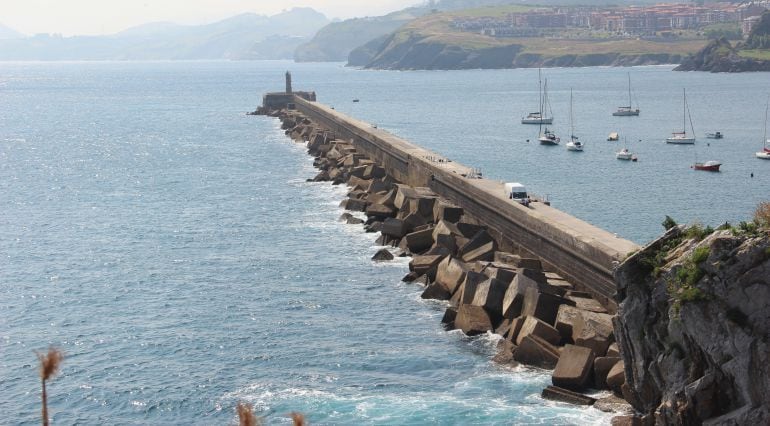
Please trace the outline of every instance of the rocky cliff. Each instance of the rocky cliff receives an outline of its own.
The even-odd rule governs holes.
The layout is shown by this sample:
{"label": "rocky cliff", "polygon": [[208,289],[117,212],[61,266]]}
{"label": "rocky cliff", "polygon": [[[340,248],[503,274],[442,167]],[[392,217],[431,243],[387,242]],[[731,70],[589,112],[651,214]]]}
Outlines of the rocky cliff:
{"label": "rocky cliff", "polygon": [[646,424],[770,424],[770,233],[750,223],[736,229],[726,229],[706,235],[699,229],[672,228],[666,234],[623,262],[616,272],[620,307],[614,331],[625,363],[626,384],[622,386],[624,396],[636,409],[645,414]]}
{"label": "rocky cliff", "polygon": [[712,41],[699,52],[686,58],[674,71],[699,71],[724,72],[770,71],[770,61],[767,61],[741,56],[739,47],[733,47],[727,39],[721,38]]}

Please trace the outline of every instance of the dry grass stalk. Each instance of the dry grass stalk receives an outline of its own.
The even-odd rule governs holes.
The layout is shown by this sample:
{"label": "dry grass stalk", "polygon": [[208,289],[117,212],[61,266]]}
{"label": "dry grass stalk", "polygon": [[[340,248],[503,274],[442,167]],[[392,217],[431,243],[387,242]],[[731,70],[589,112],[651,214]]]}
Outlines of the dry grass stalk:
{"label": "dry grass stalk", "polygon": [[293,421],[293,425],[296,426],[305,426],[306,424],[305,418],[303,414],[295,412],[292,412],[290,415]]}
{"label": "dry grass stalk", "polygon": [[238,402],[236,409],[238,414],[240,426],[261,426],[262,422],[257,418],[253,412],[252,407],[242,402]]}
{"label": "dry grass stalk", "polygon": [[63,359],[63,355],[61,351],[53,347],[49,347],[48,354],[35,353],[40,361],[40,374],[42,385],[42,425],[47,426],[49,423],[47,405],[46,381],[52,378],[58,371],[61,363]]}
{"label": "dry grass stalk", "polygon": [[759,226],[763,228],[770,228],[770,202],[760,202],[754,214],[754,222]]}

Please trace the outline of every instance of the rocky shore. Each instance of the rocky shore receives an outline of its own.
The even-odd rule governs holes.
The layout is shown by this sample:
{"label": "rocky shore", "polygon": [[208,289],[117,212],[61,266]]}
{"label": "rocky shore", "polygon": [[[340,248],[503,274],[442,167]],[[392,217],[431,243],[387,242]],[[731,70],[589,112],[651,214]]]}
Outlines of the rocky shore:
{"label": "rocky shore", "polygon": [[[486,228],[458,206],[438,196],[428,188],[410,187],[394,180],[376,162],[357,152],[352,142],[341,140],[294,110],[269,111],[262,109],[257,112],[279,118],[287,135],[297,142],[306,144],[319,173],[309,181],[328,181],[335,185],[347,184],[351,190],[339,206],[351,212],[364,212],[366,220],[344,212],[340,219],[352,224],[360,224],[366,232],[379,232],[377,243],[385,247],[374,256],[373,261],[388,261],[397,256],[411,256],[408,273],[402,280],[424,286],[422,298],[449,301],[442,321],[447,329],[459,329],[469,336],[495,332],[501,336],[495,361],[508,365],[524,364],[552,370],[552,385],[543,390],[543,397],[581,405],[597,405],[599,409],[631,415],[633,411],[628,403],[619,398],[625,380],[624,367],[614,335],[611,314],[587,293],[575,290],[571,284],[555,273],[544,269],[541,260],[498,250],[499,244]],[[583,394],[589,390],[611,389],[616,395],[599,401]]]}

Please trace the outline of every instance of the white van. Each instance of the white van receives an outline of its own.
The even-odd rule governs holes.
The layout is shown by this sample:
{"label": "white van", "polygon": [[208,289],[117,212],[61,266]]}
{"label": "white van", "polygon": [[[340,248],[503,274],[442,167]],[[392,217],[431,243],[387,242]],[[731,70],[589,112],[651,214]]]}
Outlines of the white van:
{"label": "white van", "polygon": [[530,202],[525,186],[517,182],[512,182],[510,183],[505,183],[505,188],[506,194],[508,198],[517,202],[525,206],[528,206]]}

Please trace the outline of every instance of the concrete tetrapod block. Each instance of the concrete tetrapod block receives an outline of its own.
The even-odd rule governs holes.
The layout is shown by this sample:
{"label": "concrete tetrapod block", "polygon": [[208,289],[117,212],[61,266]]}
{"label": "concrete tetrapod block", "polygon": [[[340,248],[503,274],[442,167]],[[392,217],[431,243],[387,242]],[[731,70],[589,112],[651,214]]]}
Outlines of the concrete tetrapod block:
{"label": "concrete tetrapod block", "polygon": [[381,179],[372,179],[368,188],[366,188],[366,193],[374,194],[382,192],[386,192],[392,189],[391,184],[388,183]]}
{"label": "concrete tetrapod block", "polygon": [[624,362],[621,360],[616,363],[609,371],[607,375],[606,382],[607,386],[614,392],[617,394],[622,394],[621,388],[625,383],[625,377]]}
{"label": "concrete tetrapod block", "polygon": [[611,342],[613,331],[612,316],[608,314],[582,311],[580,316],[574,320],[572,338],[576,345],[582,346],[593,349],[596,356],[605,356]]}
{"label": "concrete tetrapod block", "polygon": [[465,304],[473,304],[478,286],[488,279],[485,275],[472,271],[467,271],[463,281],[456,289],[456,293],[459,293],[458,305]]}
{"label": "concrete tetrapod block", "polygon": [[444,300],[448,300],[452,295],[447,291],[445,287],[438,283],[433,283],[428,285],[421,295],[421,299]]}
{"label": "concrete tetrapod block", "polygon": [[441,323],[445,325],[448,329],[454,329],[454,325],[457,314],[457,308],[453,307],[448,307],[445,312],[442,318]]}
{"label": "concrete tetrapod block", "polygon": [[502,318],[502,304],[504,296],[509,284],[494,278],[489,278],[477,285],[472,304],[483,307],[489,314],[493,324],[499,323]]}
{"label": "concrete tetrapod block", "polygon": [[463,263],[451,257],[447,257],[437,266],[436,281],[445,287],[452,295],[463,280],[464,280],[466,272],[465,267]]}
{"label": "concrete tetrapod block", "polygon": [[433,212],[435,203],[437,199],[436,197],[420,197],[410,201],[409,210],[412,213],[418,215],[427,221],[433,222]]}
{"label": "concrete tetrapod block", "polygon": [[610,357],[620,357],[619,347],[617,343],[612,343],[608,348],[607,352],[607,356]]}
{"label": "concrete tetrapod block", "polygon": [[394,256],[386,249],[380,249],[371,259],[374,261],[389,261],[394,259]]}
{"label": "concrete tetrapod block", "polygon": [[559,353],[558,349],[546,341],[534,335],[527,335],[522,339],[515,352],[513,357],[515,361],[525,364],[546,368],[554,368],[559,358]]}
{"label": "concrete tetrapod block", "polygon": [[396,211],[394,208],[381,204],[377,203],[368,205],[365,211],[366,215],[370,217],[374,217],[383,220],[383,221],[387,218],[391,218],[395,217]]}
{"label": "concrete tetrapod block", "polygon": [[426,274],[435,269],[445,256],[435,255],[426,255],[424,256],[417,256],[413,257],[409,264],[410,270],[415,272],[418,276]]}
{"label": "concrete tetrapod block", "polygon": [[502,309],[504,318],[514,318],[520,316],[522,308],[525,293],[528,288],[537,289],[537,283],[526,276],[522,276],[516,275],[507,289],[503,299]]}
{"label": "concrete tetrapod block", "polygon": [[597,357],[594,361],[594,386],[598,389],[604,389],[608,388],[607,383],[607,377],[610,371],[621,359],[617,357]]}
{"label": "concrete tetrapod block", "polygon": [[559,401],[577,405],[593,405],[597,400],[588,396],[555,386],[549,386],[542,391],[542,397],[546,399]]}
{"label": "concrete tetrapod block", "polygon": [[563,349],[552,375],[552,383],[556,386],[573,390],[580,390],[584,389],[592,377],[591,375],[595,358],[592,350],[587,348],[567,344]]}
{"label": "concrete tetrapod block", "polygon": [[434,209],[433,213],[434,223],[437,223],[442,220],[446,220],[448,222],[455,223],[459,222],[463,214],[463,209],[455,205],[449,203],[445,201],[440,200],[434,204]]}
{"label": "concrete tetrapod block", "polygon": [[497,352],[493,359],[493,361],[500,364],[517,365],[518,363],[514,361],[513,356],[516,349],[516,345],[512,342],[508,340],[499,340],[497,348]]}
{"label": "concrete tetrapod block", "polygon": [[434,228],[433,235],[434,240],[438,241],[439,237],[444,236],[455,238],[453,237],[460,235],[459,231],[456,226],[452,223],[444,220],[440,220],[442,221],[437,222]]}
{"label": "concrete tetrapod block", "polygon": [[564,341],[572,341],[573,331],[574,326],[584,311],[582,311],[575,307],[568,305],[561,305],[558,309],[556,318],[554,323],[555,327],[560,333]]}
{"label": "concrete tetrapod block", "polygon": [[[459,230],[461,235],[467,238],[471,239],[477,234],[482,231],[486,231],[486,228],[484,226],[463,222],[458,222],[456,225],[458,230]],[[493,258],[489,260],[493,260],[494,256]]]}
{"label": "concrete tetrapod block", "polygon": [[375,204],[383,205],[389,207],[395,211],[394,201],[396,194],[396,189],[392,189],[384,194],[377,194],[370,196],[370,201]]}
{"label": "concrete tetrapod block", "polygon": [[508,340],[515,342],[525,321],[525,317],[517,317],[511,321],[510,327],[504,337]]}
{"label": "concrete tetrapod block", "polygon": [[[406,228],[406,232],[409,233],[419,230],[430,229],[431,231],[430,235],[431,245],[433,242],[433,227],[424,225],[428,225],[423,217],[419,215],[414,213],[409,213],[403,220]],[[423,229],[417,229],[421,227]]]}
{"label": "concrete tetrapod block", "polygon": [[398,219],[388,217],[384,220],[382,228],[380,233],[396,238],[403,238],[406,234],[406,227],[403,221]]}
{"label": "concrete tetrapod block", "polygon": [[405,205],[407,207],[410,200],[417,198],[417,192],[411,187],[407,185],[401,184],[396,184],[396,195],[394,201],[394,206],[400,210],[404,210]]}
{"label": "concrete tetrapod block", "polygon": [[532,316],[527,316],[516,339],[516,343],[520,346],[525,336],[534,335],[548,342],[553,345],[557,345],[561,338],[559,332],[554,328],[548,324]]}
{"label": "concrete tetrapod block", "polygon": [[461,305],[458,309],[455,321],[455,327],[463,331],[466,335],[471,336],[485,333],[493,329],[492,324],[488,315],[482,307],[470,305]]}
{"label": "concrete tetrapod block", "polygon": [[472,262],[478,260],[485,260],[489,261],[493,260],[494,254],[497,248],[496,243],[489,233],[483,230],[477,233],[464,245],[458,250],[458,256],[461,257],[464,262]]}
{"label": "concrete tetrapod block", "polygon": [[434,247],[438,247],[445,248],[450,254],[454,255],[457,251],[457,247],[456,242],[453,236],[449,235],[439,235],[436,237],[434,232],[434,240],[435,242]]}
{"label": "concrete tetrapod block", "polygon": [[407,248],[413,253],[421,253],[427,251],[433,245],[432,233],[432,229],[427,229],[420,231],[414,232],[407,234],[404,238]]}
{"label": "concrete tetrapod block", "polygon": [[525,291],[521,315],[524,316],[534,316],[544,321],[549,324],[554,324],[559,307],[562,304],[567,303],[567,300],[556,296],[544,293],[540,293],[538,289],[528,288]]}
{"label": "concrete tetrapod block", "polygon": [[575,302],[575,306],[585,311],[600,313],[605,314],[609,311],[600,303],[594,299],[579,297],[569,296],[566,298],[574,302]]}

